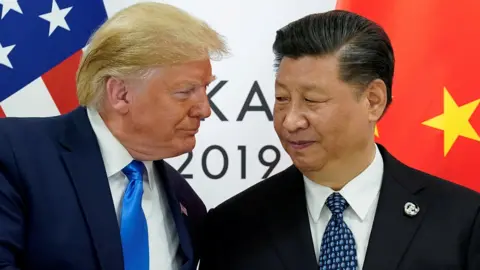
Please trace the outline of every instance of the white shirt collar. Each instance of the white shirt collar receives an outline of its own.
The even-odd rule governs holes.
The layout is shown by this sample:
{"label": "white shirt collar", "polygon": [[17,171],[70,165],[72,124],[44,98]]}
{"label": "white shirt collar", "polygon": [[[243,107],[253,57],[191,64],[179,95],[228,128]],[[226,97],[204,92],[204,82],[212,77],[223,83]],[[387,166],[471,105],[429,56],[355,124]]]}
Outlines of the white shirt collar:
{"label": "white shirt collar", "polygon": [[[112,134],[97,111],[92,108],[87,108],[87,114],[93,130],[97,138],[105,168],[107,176],[108,178],[119,172],[131,162],[133,158],[123,145]],[[148,171],[153,168],[153,161],[143,161]],[[150,188],[152,188],[152,184],[149,180]],[[144,180],[148,181],[148,176]]]}
{"label": "white shirt collar", "polygon": [[[380,190],[383,176],[383,159],[377,146],[374,159],[370,165],[361,173],[344,186],[339,192],[346,200],[354,212],[362,221],[366,218],[367,214]],[[315,223],[319,220],[322,209],[324,210],[325,200],[335,191],[330,188],[316,183],[304,176],[305,187],[306,191],[306,198],[309,212]]]}

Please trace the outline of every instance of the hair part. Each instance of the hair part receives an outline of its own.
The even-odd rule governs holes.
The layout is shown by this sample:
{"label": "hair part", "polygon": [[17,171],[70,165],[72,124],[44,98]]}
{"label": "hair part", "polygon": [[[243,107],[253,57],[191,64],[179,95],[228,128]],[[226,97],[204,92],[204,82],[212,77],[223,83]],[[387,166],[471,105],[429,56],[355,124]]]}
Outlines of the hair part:
{"label": "hair part", "polygon": [[228,54],[228,49],[224,41],[223,37],[205,23],[182,10],[171,5],[162,3],[144,2],[126,8],[120,11],[107,20],[91,37],[87,48],[82,57],[76,78],[77,95],[80,105],[99,108],[105,95],[106,80],[111,77],[123,79],[131,76],[148,78],[156,67],[166,66],[206,59],[219,59],[224,55]]}
{"label": "hair part", "polygon": [[394,52],[388,36],[381,26],[366,18],[351,12],[339,10],[333,10],[327,12],[308,15],[289,24],[277,31],[273,49],[275,56],[274,68],[278,68],[283,58],[287,57],[295,59],[306,56],[322,57],[328,55],[333,55],[337,57],[339,65],[339,79],[350,84],[365,87],[375,79],[380,79],[385,83],[387,91],[387,99],[385,111],[392,101],[392,84],[394,72]]}

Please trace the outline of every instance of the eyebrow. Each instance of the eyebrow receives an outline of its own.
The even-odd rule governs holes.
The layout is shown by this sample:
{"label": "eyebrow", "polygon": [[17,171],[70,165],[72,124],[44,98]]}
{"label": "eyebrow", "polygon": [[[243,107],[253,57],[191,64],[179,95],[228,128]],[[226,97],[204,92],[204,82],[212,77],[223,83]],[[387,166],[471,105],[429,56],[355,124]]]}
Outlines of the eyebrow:
{"label": "eyebrow", "polygon": [[177,87],[189,87],[201,85],[207,85],[207,86],[217,79],[217,77],[216,76],[212,76],[206,80],[202,81],[204,82],[194,81],[190,81],[190,80],[178,82],[174,84],[176,88]]}
{"label": "eyebrow", "polygon": [[[309,91],[322,88],[320,86],[314,83],[309,83],[305,84],[301,84],[299,87],[299,89],[301,89],[305,91]],[[284,83],[277,80],[276,79],[275,84],[278,86],[282,88],[288,89],[289,87]]]}

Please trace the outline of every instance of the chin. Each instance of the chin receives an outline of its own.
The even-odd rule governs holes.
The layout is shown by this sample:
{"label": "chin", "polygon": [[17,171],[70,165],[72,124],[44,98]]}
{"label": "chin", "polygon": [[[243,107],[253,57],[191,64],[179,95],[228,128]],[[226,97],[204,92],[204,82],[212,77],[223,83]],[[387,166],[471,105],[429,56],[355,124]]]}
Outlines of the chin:
{"label": "chin", "polygon": [[196,142],[195,137],[192,137],[192,139],[188,138],[189,139],[186,139],[179,144],[178,151],[178,155],[180,155],[193,151],[196,145]]}
{"label": "chin", "polygon": [[187,153],[192,152],[196,144],[195,139],[195,138],[191,139],[190,138],[186,139],[178,139],[169,143],[170,144],[164,144],[160,147],[157,148],[158,151],[156,152],[154,156],[158,159],[162,159],[173,158],[183,155]]}

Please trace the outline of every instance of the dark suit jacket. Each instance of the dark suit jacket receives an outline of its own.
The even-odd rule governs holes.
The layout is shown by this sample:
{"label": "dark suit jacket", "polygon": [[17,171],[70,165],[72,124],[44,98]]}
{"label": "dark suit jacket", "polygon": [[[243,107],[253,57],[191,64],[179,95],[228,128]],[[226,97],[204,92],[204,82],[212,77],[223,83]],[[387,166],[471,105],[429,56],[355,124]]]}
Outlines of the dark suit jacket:
{"label": "dark suit jacket", "polygon": [[[71,113],[66,115],[46,118],[12,118],[0,119],[0,269],[82,270],[123,270],[123,260],[119,228],[106,174],[98,144],[84,108],[80,107]],[[179,252],[184,259],[182,270],[196,270],[198,255],[199,234],[206,212],[205,206],[189,185],[173,168],[163,161],[154,162],[167,193],[170,209],[173,215],[180,240]],[[187,216],[181,212],[180,202],[187,210]]]}
{"label": "dark suit jacket", "polygon": [[[480,197],[478,193],[407,167],[390,155],[383,147],[379,145],[384,161],[384,175],[378,205],[363,269],[368,270],[427,270],[459,269],[480,270]],[[207,215],[207,242],[200,260],[200,270],[318,270],[309,224],[304,186],[301,173],[293,166],[261,182],[221,204]],[[420,211],[416,216],[410,217],[404,214],[404,205],[408,202],[414,202],[420,207]]]}

